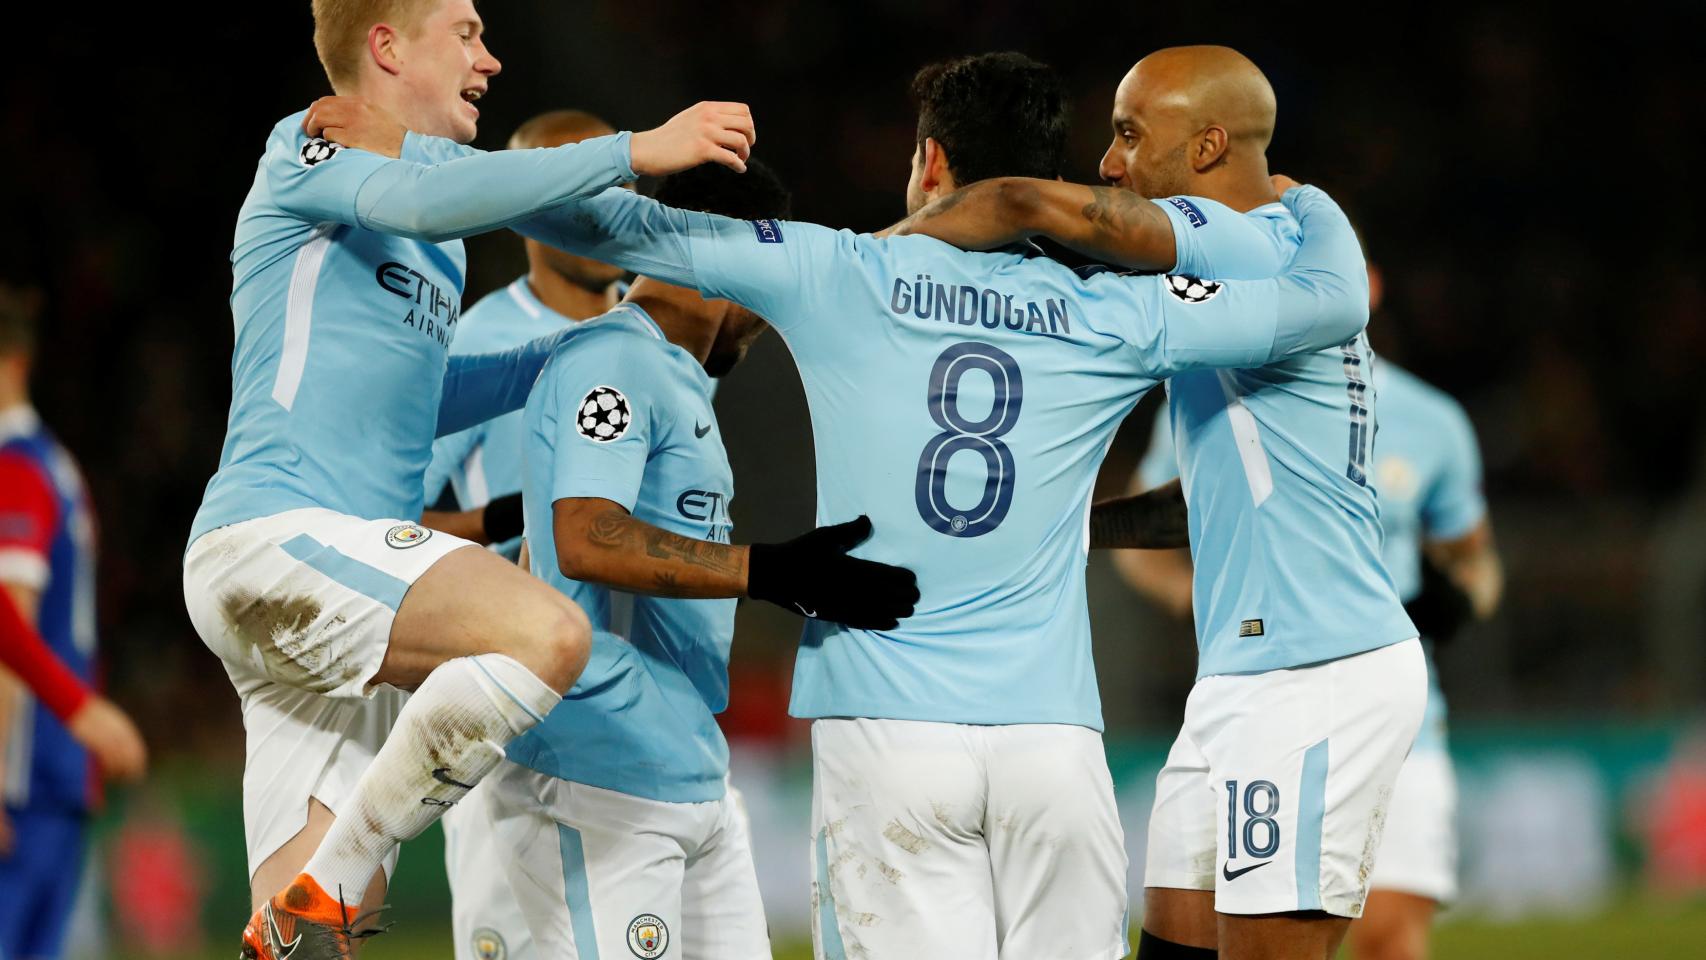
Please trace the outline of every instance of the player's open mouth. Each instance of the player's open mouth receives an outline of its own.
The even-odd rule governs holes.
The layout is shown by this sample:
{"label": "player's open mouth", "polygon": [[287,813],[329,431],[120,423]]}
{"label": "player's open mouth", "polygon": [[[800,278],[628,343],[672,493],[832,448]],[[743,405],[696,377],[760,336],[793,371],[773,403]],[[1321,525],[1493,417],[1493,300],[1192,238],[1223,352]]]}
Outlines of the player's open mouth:
{"label": "player's open mouth", "polygon": [[479,112],[477,107],[473,104],[483,96],[484,89],[480,88],[467,88],[461,91],[461,98],[469,105],[472,112],[477,116]]}

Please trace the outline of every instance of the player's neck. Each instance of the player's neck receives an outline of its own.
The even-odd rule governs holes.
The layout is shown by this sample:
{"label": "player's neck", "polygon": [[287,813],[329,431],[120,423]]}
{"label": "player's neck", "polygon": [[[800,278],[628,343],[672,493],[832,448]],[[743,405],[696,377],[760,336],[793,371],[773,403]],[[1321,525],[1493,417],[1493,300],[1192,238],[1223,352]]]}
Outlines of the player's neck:
{"label": "player's neck", "polygon": [[1240,168],[1222,167],[1205,176],[1199,178],[1192,192],[1225,205],[1241,213],[1275,202],[1277,198],[1265,163]]}
{"label": "player's neck", "polygon": [[536,264],[531,267],[526,279],[529,289],[542,304],[556,313],[577,321],[599,316],[614,307],[618,301],[615,283],[601,289],[592,289],[576,283],[561,273],[546,266]]}
{"label": "player's neck", "polygon": [[30,406],[30,400],[26,383],[11,376],[0,376],[0,414],[8,413],[17,409]]}
{"label": "player's neck", "polygon": [[706,312],[712,307],[695,291],[679,288],[643,277],[636,280],[626,299],[646,312],[658,326],[668,341],[692,355],[702,366],[708,357],[720,327]]}

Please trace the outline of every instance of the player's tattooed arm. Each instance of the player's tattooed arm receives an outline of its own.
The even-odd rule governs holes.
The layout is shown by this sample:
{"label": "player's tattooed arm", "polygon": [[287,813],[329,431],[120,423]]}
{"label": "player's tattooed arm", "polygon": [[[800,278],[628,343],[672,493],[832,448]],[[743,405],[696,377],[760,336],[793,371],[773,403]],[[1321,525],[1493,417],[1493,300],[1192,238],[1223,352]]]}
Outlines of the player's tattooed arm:
{"label": "player's tattooed arm", "polygon": [[560,571],[568,578],[643,594],[687,598],[723,598],[744,596],[747,583],[748,547],[697,540],[669,532],[638,519],[614,501],[591,497],[558,499],[553,505],[554,536]]}
{"label": "player's tattooed arm", "polygon": [[990,249],[1040,234],[1099,261],[1138,269],[1165,270],[1173,266],[1178,256],[1171,221],[1157,205],[1135,194],[1118,189],[1027,178],[999,178],[982,181],[930,203],[892,229],[892,234],[925,234],[966,249]]}
{"label": "player's tattooed arm", "polygon": [[1090,517],[1091,548],[1138,549],[1165,549],[1185,547],[1189,545],[1186,507],[1180,482],[1175,480],[1145,492],[1094,504]]}

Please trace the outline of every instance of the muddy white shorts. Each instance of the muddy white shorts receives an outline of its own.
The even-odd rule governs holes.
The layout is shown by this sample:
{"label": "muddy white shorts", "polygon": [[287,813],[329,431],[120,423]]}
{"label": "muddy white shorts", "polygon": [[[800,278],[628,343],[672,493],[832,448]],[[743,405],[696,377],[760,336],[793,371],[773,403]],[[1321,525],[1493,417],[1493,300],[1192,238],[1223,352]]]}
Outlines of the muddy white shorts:
{"label": "muddy white shorts", "polygon": [[1457,794],[1455,774],[1449,754],[1438,748],[1413,751],[1401,767],[1388,810],[1383,839],[1370,888],[1411,894],[1447,904],[1456,898],[1458,853],[1456,824]]}
{"label": "muddy white shorts", "polygon": [[872,719],[820,719],[813,723],[813,931],[816,956],[822,960],[901,957],[1024,960],[1112,960],[1126,955],[1127,859],[1101,735],[1087,727],[1047,724],[992,726]]}
{"label": "muddy white shorts", "polygon": [[1198,681],[1187,700],[1184,725],[1157,780],[1156,798],[1149,825],[1145,886],[1215,891],[1215,910],[1232,915],[1316,911],[1352,918],[1361,916],[1399,771],[1420,727],[1426,696],[1426,668],[1419,642],[1413,639],[1362,654],[1307,667],[1256,674],[1208,676]]}
{"label": "muddy white shorts", "polygon": [[319,799],[336,815],[388,733],[407,696],[394,688],[369,683],[383,662],[396,610],[409,586],[444,555],[470,542],[399,520],[364,520],[321,509],[300,509],[211,530],[192,543],[184,558],[184,589],[189,618],[206,645],[223,660],[241,700],[247,739],[243,794],[250,874],[305,826],[309,798]]}
{"label": "muddy white shorts", "polygon": [[558,779],[505,761],[479,787],[490,791],[481,805],[467,810],[455,829],[480,835],[502,856],[505,884],[481,882],[479,869],[450,876],[457,913],[465,908],[479,916],[498,916],[505,907],[496,901],[508,896],[526,920],[533,960],[590,960],[637,957],[641,960],[770,960],[772,953],[752,855],[749,826],[737,792],[730,789],[721,800],[692,803],[663,802]]}

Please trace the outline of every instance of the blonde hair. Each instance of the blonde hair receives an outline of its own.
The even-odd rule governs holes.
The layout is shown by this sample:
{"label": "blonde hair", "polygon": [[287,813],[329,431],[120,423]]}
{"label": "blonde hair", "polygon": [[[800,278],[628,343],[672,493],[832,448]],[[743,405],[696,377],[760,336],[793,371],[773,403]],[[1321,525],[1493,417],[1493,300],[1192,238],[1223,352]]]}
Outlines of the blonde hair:
{"label": "blonde hair", "polygon": [[318,57],[334,88],[351,85],[358,78],[370,28],[379,23],[388,23],[400,29],[412,31],[431,6],[442,0],[311,0],[314,25],[314,43]]}

